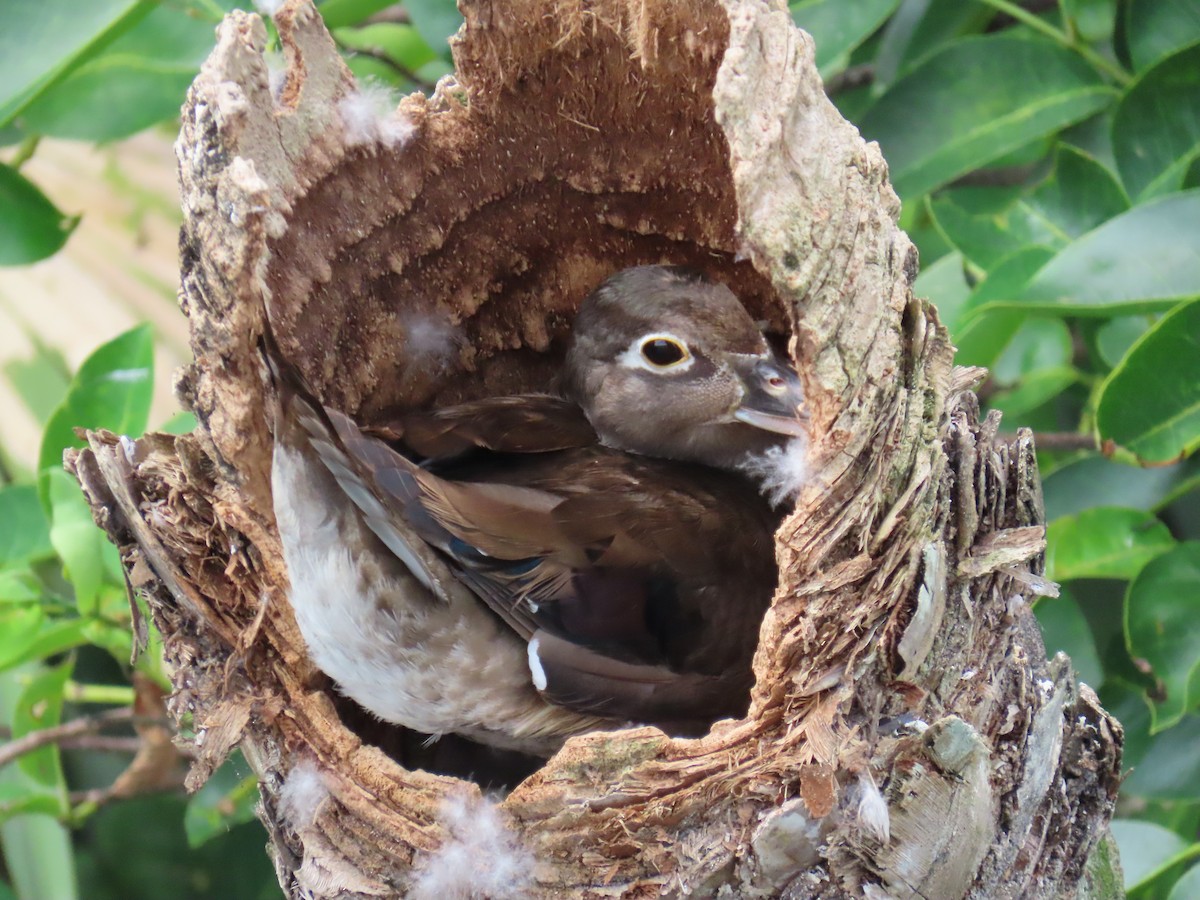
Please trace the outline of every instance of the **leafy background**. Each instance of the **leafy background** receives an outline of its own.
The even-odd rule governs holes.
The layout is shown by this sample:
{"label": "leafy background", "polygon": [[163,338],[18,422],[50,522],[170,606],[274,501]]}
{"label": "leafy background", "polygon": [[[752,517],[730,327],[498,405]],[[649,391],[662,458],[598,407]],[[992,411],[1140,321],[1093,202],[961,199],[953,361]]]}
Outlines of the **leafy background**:
{"label": "leafy background", "polygon": [[[922,263],[917,292],[934,300],[959,349],[958,363],[989,368],[981,399],[1004,414],[1003,429],[1032,428],[1038,435],[1048,520],[1047,575],[1063,589],[1035,607],[1050,650],[1064,650],[1125,726],[1127,777],[1114,827],[1130,897],[1178,900],[1200,893],[1200,675],[1200,466],[1191,455],[1200,442],[1200,8],[1196,0],[818,0],[792,5],[793,18],[816,37],[817,59],[833,101],[884,152]],[[0,386],[15,405],[0,432],[0,725],[9,741],[0,747],[0,899],[159,898],[166,883],[176,897],[268,898],[279,895],[252,809],[257,792],[247,766],[236,759],[190,799],[181,792],[181,766],[164,728],[161,692],[169,687],[153,646],[131,667],[130,611],[118,561],[59,462],[78,425],[136,435],[148,427],[188,430],[191,417],[170,412],[169,387],[154,365],[184,359],[181,319],[173,309],[174,182],[156,176],[186,89],[209,49],[228,0],[0,0],[0,274],[0,315],[25,338],[0,342]],[[319,6],[355,74],[399,91],[426,90],[451,68],[447,40],[462,21],[450,0],[328,0]],[[81,216],[127,232],[133,249],[113,265],[113,247],[91,243],[93,272],[108,264],[108,289],[138,300],[133,318],[144,320],[69,367],[59,345],[94,340],[130,311],[105,316],[88,283],[66,277]],[[47,298],[73,291],[76,313],[43,340],[35,283]],[[102,183],[124,202],[121,215],[94,205],[77,188]],[[19,430],[32,421],[40,439]]]}

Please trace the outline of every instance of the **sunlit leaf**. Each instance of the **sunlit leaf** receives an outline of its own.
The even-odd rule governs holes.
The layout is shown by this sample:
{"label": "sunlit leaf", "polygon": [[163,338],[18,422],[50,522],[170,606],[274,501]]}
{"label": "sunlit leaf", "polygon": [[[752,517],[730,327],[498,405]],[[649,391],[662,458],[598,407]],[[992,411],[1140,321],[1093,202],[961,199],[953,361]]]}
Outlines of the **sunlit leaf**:
{"label": "sunlit leaf", "polygon": [[1186,713],[1197,707],[1196,686],[1192,683],[1200,658],[1200,630],[1194,626],[1200,613],[1200,541],[1180,544],[1149,562],[1128,587],[1125,605],[1125,623],[1127,642],[1131,655],[1146,662],[1163,686],[1165,697],[1153,697],[1154,732],[1172,726]]}
{"label": "sunlit leaf", "polygon": [[[12,726],[14,739],[23,737],[33,732],[57,726],[60,722],[64,700],[63,689],[73,670],[73,661],[69,660],[59,665],[43,669],[36,674],[22,692],[14,713]],[[24,773],[42,785],[62,788],[64,781],[57,743],[52,743],[19,757],[18,764]]]}
{"label": "sunlit leaf", "polygon": [[874,32],[899,4],[900,0],[863,0],[849,4],[841,0],[807,0],[789,5],[793,20],[814,38],[817,68],[823,69],[848,54]]}
{"label": "sunlit leaf", "polygon": [[1032,278],[1017,305],[1069,314],[1113,315],[1161,309],[1200,294],[1200,253],[1196,252],[1195,223],[1200,221],[1200,189],[1162,197],[1136,207],[1111,220],[1066,247]]}
{"label": "sunlit leaf", "polygon": [[167,433],[180,435],[192,432],[197,426],[197,421],[194,414],[186,411],[179,411],[157,427],[155,430]]}
{"label": "sunlit leaf", "polygon": [[155,4],[146,0],[90,0],[86,4],[74,0],[8,0],[4,7],[4,19],[0,34],[0,58],[5,64],[4,74],[0,81],[0,126],[7,124],[31,101],[81,63],[101,50],[153,9]]}
{"label": "sunlit leaf", "polygon": [[1134,65],[1138,71],[1144,70],[1172,52],[1200,40],[1200,6],[1192,0],[1141,0],[1125,4],[1127,42]]}
{"label": "sunlit leaf", "polygon": [[1070,657],[1078,680],[1093,687],[1103,682],[1103,672],[1092,632],[1076,600],[1065,591],[1062,596],[1041,598],[1034,609],[1043,633],[1047,654],[1051,656],[1056,652],[1064,652]]}
{"label": "sunlit leaf", "polygon": [[48,522],[38,501],[36,489],[33,485],[11,485],[0,488],[0,567],[44,559],[53,554],[53,548],[50,542]]}
{"label": "sunlit leaf", "polygon": [[1166,526],[1153,515],[1139,510],[1100,506],[1050,522],[1047,529],[1046,574],[1052,581],[1063,582],[1079,578],[1131,578],[1151,560],[1173,547],[1175,542]]}
{"label": "sunlit leaf", "polygon": [[1200,43],[1167,57],[1148,71],[1130,88],[1117,107],[1113,125],[1113,143],[1115,156],[1121,176],[1130,195],[1144,199],[1180,189],[1189,167],[1200,155]]}
{"label": "sunlit leaf", "polygon": [[[902,197],[914,198],[1037,138],[1089,116],[1109,102],[1112,93],[1095,72],[1074,53],[1050,42],[1003,34],[962,39],[936,54],[894,85],[864,117],[859,126],[866,137],[880,141],[895,187]],[[1014,70],[1024,73],[1021,78],[1012,78]]]}
{"label": "sunlit leaf", "polygon": [[1102,439],[1110,439],[1149,463],[1169,461],[1200,447],[1200,299],[1179,307],[1165,316],[1142,336],[1109,376],[1102,387],[1097,407],[1097,432]]}
{"label": "sunlit leaf", "polygon": [[35,333],[31,330],[25,334],[33,345],[33,356],[27,359],[11,359],[2,364],[3,372],[8,382],[38,422],[44,424],[65,395],[70,379],[70,372],[59,350],[49,346]]}
{"label": "sunlit leaf", "polygon": [[51,510],[50,540],[63,562],[64,570],[75,591],[76,602],[81,612],[91,612],[94,608],[98,591],[103,583],[106,571],[104,557],[108,544],[101,530],[95,527],[87,503],[73,478],[61,469],[51,469],[45,473]]}
{"label": "sunlit leaf", "polygon": [[58,210],[39,189],[11,167],[0,162],[0,265],[24,265],[51,256],[62,247],[78,222],[78,217],[68,217]]}
{"label": "sunlit leaf", "polygon": [[[52,416],[43,435],[38,464],[40,472],[61,466],[63,449],[81,444],[74,434],[73,427],[103,428],[122,434],[139,435],[145,430],[153,387],[153,344],[150,326],[142,325],[122,334],[95,350],[82,365],[72,380],[67,396]],[[45,509],[50,508],[44,479],[39,485],[39,495]]]}

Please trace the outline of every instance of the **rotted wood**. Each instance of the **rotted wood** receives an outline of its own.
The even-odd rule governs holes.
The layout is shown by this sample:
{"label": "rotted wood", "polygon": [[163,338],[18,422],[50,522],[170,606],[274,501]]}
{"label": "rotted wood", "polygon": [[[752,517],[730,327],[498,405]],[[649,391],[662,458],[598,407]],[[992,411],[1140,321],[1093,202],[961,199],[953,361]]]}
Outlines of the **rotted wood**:
{"label": "rotted wood", "polygon": [[259,17],[232,12],[190,94],[178,147],[184,208],[182,301],[196,358],[176,386],[201,423],[194,434],[129,440],[98,432],[69,461],[100,523],[121,549],[133,585],[145,594],[176,682],[170,708],[195,731],[195,786],[237,745],[261,777],[262,807],[281,884],[289,897],[429,896],[438,860],[461,859],[472,838],[447,802],[481,803],[476,785],[403,765],[345,725],[328,681],[309,664],[287,602],[288,582],[271,513],[266,383],[257,346],[268,304],[280,341],[326,401],[370,423],[396,409],[542,387],[559,363],[572,310],[603,276],[628,265],[662,261],[694,265],[729,284],[755,314],[790,342],[812,406],[811,482],[777,536],[780,585],[763,626],[750,714],[697,740],[673,740],[650,727],[578,737],[499,803],[505,838],[488,846],[523,862],[509,880],[446,887],[498,897],[1072,897],[1106,831],[1119,778],[1121,731],[1061,657],[1047,661],[1028,601],[1051,588],[1042,577],[1043,513],[1032,439],[999,442],[995,417],[979,422],[971,371],[954,368],[947,334],[930,305],[911,296],[917,252],[895,223],[900,209],[877,146],[865,143],[824,97],[809,38],[792,26],[785,6],[745,0],[682,4],[463,0],[466,25],[455,42],[456,77],[363,126],[349,105],[363,100],[309,0],[289,0],[274,17],[287,62],[283,84],[272,84]]}

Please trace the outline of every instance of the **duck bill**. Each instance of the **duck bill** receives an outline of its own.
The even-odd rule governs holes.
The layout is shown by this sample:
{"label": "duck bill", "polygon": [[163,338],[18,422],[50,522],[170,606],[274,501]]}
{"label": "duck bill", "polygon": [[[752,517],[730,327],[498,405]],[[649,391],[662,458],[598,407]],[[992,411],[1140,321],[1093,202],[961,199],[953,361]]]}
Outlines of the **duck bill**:
{"label": "duck bill", "polygon": [[802,410],[804,398],[799,379],[791,367],[774,360],[756,360],[750,369],[740,373],[745,390],[741,404],[733,413],[734,419],[755,428],[791,436],[806,436],[806,416]]}

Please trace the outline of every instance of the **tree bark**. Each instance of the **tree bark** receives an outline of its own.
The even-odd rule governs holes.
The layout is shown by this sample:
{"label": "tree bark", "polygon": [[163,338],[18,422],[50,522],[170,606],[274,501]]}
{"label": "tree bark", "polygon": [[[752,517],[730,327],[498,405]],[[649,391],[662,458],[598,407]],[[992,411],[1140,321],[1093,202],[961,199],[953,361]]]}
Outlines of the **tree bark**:
{"label": "tree bark", "polygon": [[[1107,829],[1119,780],[1121,730],[1061,655],[1048,662],[1028,601],[1051,588],[1041,576],[1045,519],[1031,435],[1000,441],[997,415],[979,421],[975,370],[954,368],[948,335],[930,304],[912,296],[917,251],[896,224],[899,208],[882,156],[827,101],[813,63],[812,43],[778,2],[461,0],[467,23],[454,44],[457,73],[364,136],[344,126],[353,83],[310,0],[289,0],[275,18],[287,64],[283,88],[272,90],[259,17],[234,11],[188,97],[178,149],[183,207],[181,303],[190,320],[194,358],[176,387],[201,424],[191,436],[149,435],[133,444],[101,432],[68,460],[161,630],[175,685],[170,711],[195,730],[195,787],[238,745],[256,770],[280,883],[289,897],[421,896],[450,847],[478,846],[446,799],[479,795],[474,784],[405,767],[343,725],[329,682],[311,667],[292,617],[270,499],[269,387],[257,348],[267,305],[281,343],[325,401],[369,423],[401,408],[543,387],[560,359],[573,307],[608,273],[629,265],[662,261],[695,265],[727,283],[776,332],[789,334],[812,414],[811,480],[776,537],[780,584],[763,626],[750,714],[695,740],[672,740],[651,727],[578,737],[499,803],[504,835],[491,845],[521,864],[510,881],[475,884],[480,895],[534,897],[1115,897]],[[433,357],[405,344],[411,315],[438,315],[457,323],[450,355]],[[317,787],[298,800],[301,776]]]}

